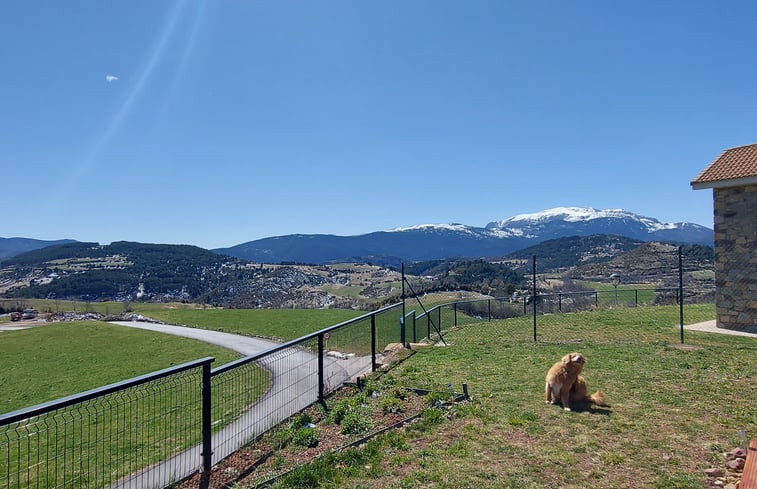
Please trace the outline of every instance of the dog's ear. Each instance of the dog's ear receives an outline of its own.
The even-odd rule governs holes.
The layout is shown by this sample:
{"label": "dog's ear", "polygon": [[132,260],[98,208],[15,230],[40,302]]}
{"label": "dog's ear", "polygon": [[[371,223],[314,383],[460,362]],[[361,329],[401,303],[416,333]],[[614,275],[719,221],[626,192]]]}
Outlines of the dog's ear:
{"label": "dog's ear", "polygon": [[572,354],[567,354],[563,356],[561,360],[563,364],[567,364],[570,363],[572,356]]}

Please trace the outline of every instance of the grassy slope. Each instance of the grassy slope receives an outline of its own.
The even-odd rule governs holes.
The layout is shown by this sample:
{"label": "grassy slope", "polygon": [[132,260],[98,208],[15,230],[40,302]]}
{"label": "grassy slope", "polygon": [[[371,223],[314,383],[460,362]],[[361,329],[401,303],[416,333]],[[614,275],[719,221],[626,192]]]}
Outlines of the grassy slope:
{"label": "grassy slope", "polygon": [[178,307],[170,309],[162,307],[152,307],[148,304],[135,306],[136,311],[171,324],[179,324],[239,334],[290,340],[364,314],[362,311],[335,309],[304,310],[300,309],[273,310],[265,309],[202,309]]}
{"label": "grassy slope", "polygon": [[[205,307],[195,304],[171,303],[145,303],[135,302],[128,305],[130,310],[172,324],[179,324],[253,336],[270,337],[286,340],[293,339],[312,332],[364,314],[365,311],[342,309],[228,309]],[[120,314],[125,312],[125,304],[118,302],[90,302],[58,301],[46,299],[4,300],[5,307],[34,307],[41,313],[53,313],[59,311],[94,312],[105,314]]]}
{"label": "grassy slope", "polygon": [[[352,487],[533,488],[554,487],[577,488],[702,488],[705,468],[723,463],[722,452],[739,444],[738,429],[744,429],[751,438],[757,437],[757,389],[757,341],[753,338],[693,332],[686,332],[686,347],[679,346],[676,306],[657,308],[626,308],[588,313],[540,317],[540,343],[531,342],[528,317],[470,325],[446,336],[450,346],[421,350],[389,373],[387,382],[413,386],[459,386],[465,381],[474,399],[435,432],[420,434],[409,432],[400,448],[388,446],[380,460],[372,460],[371,479],[354,474],[332,486],[325,480],[321,487]],[[544,403],[544,375],[549,366],[564,354],[578,349],[590,359],[584,371],[590,390],[604,389],[611,405],[609,409],[591,408],[569,412]],[[713,317],[712,305],[687,307],[687,324]]]}
{"label": "grassy slope", "polygon": [[[617,288],[618,297],[621,304],[633,304],[638,297],[639,303],[653,303],[657,294],[652,286],[648,284],[620,284]],[[598,297],[600,306],[611,306],[615,300],[615,295],[616,288],[611,284],[597,282],[583,281],[577,281],[577,283],[583,286],[594,290],[601,293]]]}
{"label": "grassy slope", "polygon": [[97,322],[73,322],[52,324],[25,330],[0,333],[0,347],[2,351],[2,367],[0,373],[0,413],[6,412],[87,390],[207,356],[213,356],[217,359],[214,365],[220,365],[240,356],[231,351],[195,340],[128,328]]}
{"label": "grassy slope", "polygon": [[[475,401],[460,409],[464,415],[440,426],[438,431],[415,436],[405,448],[388,450],[369,481],[356,476],[339,487],[497,487],[647,487],[664,488],[701,487],[704,467],[722,462],[720,452],[738,444],[738,429],[745,429],[749,437],[757,435],[755,376],[757,344],[754,339],[687,331],[685,343],[702,349],[678,348],[677,306],[652,308],[622,308],[588,313],[539,316],[539,344],[531,342],[531,317],[469,325],[446,336],[451,347],[421,351],[388,374],[392,382],[418,387],[468,384]],[[296,336],[344,320],[327,314],[316,320],[311,315],[320,311],[196,311],[179,308],[157,313],[142,311],[164,320],[252,334]],[[584,373],[591,389],[603,388],[612,406],[609,410],[591,409],[567,413],[543,402],[543,378],[548,366],[565,353],[578,349],[590,359]],[[97,351],[39,364],[39,373],[113,356],[107,342],[97,347],[98,330],[108,325],[73,323],[94,328],[84,338]],[[28,363],[28,357],[42,356],[37,347],[12,358],[6,356],[6,342],[15,335],[51,330],[59,325],[0,335],[5,366]],[[686,306],[686,323],[711,319],[715,314],[712,306]],[[72,341],[66,350],[81,349],[82,338],[63,333],[52,343]],[[17,383],[20,391],[33,384],[57,384],[63,380],[32,380]],[[94,381],[95,386],[166,366],[147,367],[142,371],[105,381]],[[8,369],[0,370],[5,401]],[[145,363],[165,354],[144,354]],[[93,372],[83,366],[81,375],[89,380]],[[210,354],[205,351],[175,363]],[[338,311],[348,317],[360,312]],[[136,344],[133,338],[118,344]],[[150,347],[158,346],[154,340],[145,342]],[[271,327],[277,328],[274,334],[265,333]],[[125,333],[149,333],[119,329]],[[136,349],[141,357],[145,346]]]}

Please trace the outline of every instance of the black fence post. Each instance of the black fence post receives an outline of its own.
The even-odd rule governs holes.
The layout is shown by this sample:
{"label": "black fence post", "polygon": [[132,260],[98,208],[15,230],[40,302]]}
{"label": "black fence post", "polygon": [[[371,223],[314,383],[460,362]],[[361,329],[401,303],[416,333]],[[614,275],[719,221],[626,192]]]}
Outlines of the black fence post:
{"label": "black fence post", "polygon": [[412,311],[413,339],[413,343],[417,343],[417,339],[416,320],[416,314],[415,310]]}
{"label": "black fence post", "polygon": [[682,252],[682,246],[679,246],[678,250],[679,266],[679,295],[680,299],[679,303],[680,313],[680,340],[683,345],[684,341],[684,320],[683,279]]}
{"label": "black fence post", "polygon": [[638,305],[638,289],[634,289],[635,291],[635,305],[639,306]]}
{"label": "black fence post", "polygon": [[426,336],[429,341],[431,341],[431,324],[430,313],[428,313],[426,314],[427,320],[427,336]]}
{"label": "black fence post", "polygon": [[458,323],[457,318],[457,303],[456,301],[453,305],[454,313],[454,327],[457,327]]}
{"label": "black fence post", "polygon": [[536,255],[533,255],[533,309],[533,339],[535,343],[537,340],[537,302],[536,263]]}
{"label": "black fence post", "polygon": [[491,299],[489,299],[487,300],[488,306],[488,320],[490,323],[492,318],[491,313]]}
{"label": "black fence post", "polygon": [[323,333],[318,335],[318,399],[320,403],[324,402],[324,340]]}
{"label": "black fence post", "polygon": [[377,368],[376,356],[377,352],[376,353],[377,346],[376,329],[376,325],[375,314],[371,314],[371,359],[372,371],[375,371]]}
{"label": "black fence post", "polygon": [[403,346],[403,348],[406,344],[406,338],[405,321],[406,319],[404,315],[400,318],[400,342]]}
{"label": "black fence post", "polygon": [[598,308],[598,291],[595,291],[594,296],[595,294],[595,307]]}
{"label": "black fence post", "polygon": [[562,294],[558,294],[559,308],[559,312],[562,312]]}
{"label": "black fence post", "polygon": [[[401,290],[402,309],[402,313],[403,323],[406,313],[406,303],[405,278],[405,274],[404,261],[401,267],[401,283],[402,287]],[[417,295],[416,298],[417,300]],[[404,346],[404,341],[403,344]]]}
{"label": "black fence post", "polygon": [[203,472],[207,474],[211,471],[212,465],[212,416],[211,409],[212,403],[211,394],[211,373],[210,362],[206,362],[202,366],[202,461]]}
{"label": "black fence post", "polygon": [[523,314],[526,315],[527,313],[527,298],[524,294],[523,301]]}

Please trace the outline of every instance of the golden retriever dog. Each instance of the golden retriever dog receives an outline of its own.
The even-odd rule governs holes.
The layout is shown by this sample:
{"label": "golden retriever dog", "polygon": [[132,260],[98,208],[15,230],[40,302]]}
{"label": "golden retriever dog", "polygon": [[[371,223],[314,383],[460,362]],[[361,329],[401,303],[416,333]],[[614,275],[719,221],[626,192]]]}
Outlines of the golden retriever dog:
{"label": "golden retriever dog", "polygon": [[553,404],[559,399],[563,407],[566,411],[570,411],[570,393],[572,388],[583,368],[586,360],[579,352],[573,352],[563,356],[561,360],[553,365],[549,370],[546,376],[545,383],[545,394],[547,403]]}
{"label": "golden retriever dog", "polygon": [[570,405],[571,401],[577,403],[593,403],[599,405],[606,405],[603,391],[598,391],[589,397],[585,379],[580,375],[587,360],[583,355],[577,352],[573,352],[562,357],[562,359],[551,367],[546,376],[545,389],[546,403],[553,404],[559,399],[562,406],[566,411],[571,411]]}

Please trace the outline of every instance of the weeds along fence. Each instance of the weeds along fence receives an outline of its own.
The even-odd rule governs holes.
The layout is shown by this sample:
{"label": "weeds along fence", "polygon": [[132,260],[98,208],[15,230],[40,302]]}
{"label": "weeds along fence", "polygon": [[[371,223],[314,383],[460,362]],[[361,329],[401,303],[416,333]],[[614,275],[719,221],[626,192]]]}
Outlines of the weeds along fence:
{"label": "weeds along fence", "polygon": [[377,369],[385,346],[398,341],[403,304],[397,303],[213,369],[211,357],[205,358],[0,416],[0,489],[43,488],[158,488],[167,486],[200,470],[207,472],[212,466],[277,424],[315,402],[322,401],[327,394],[359,375]]}

